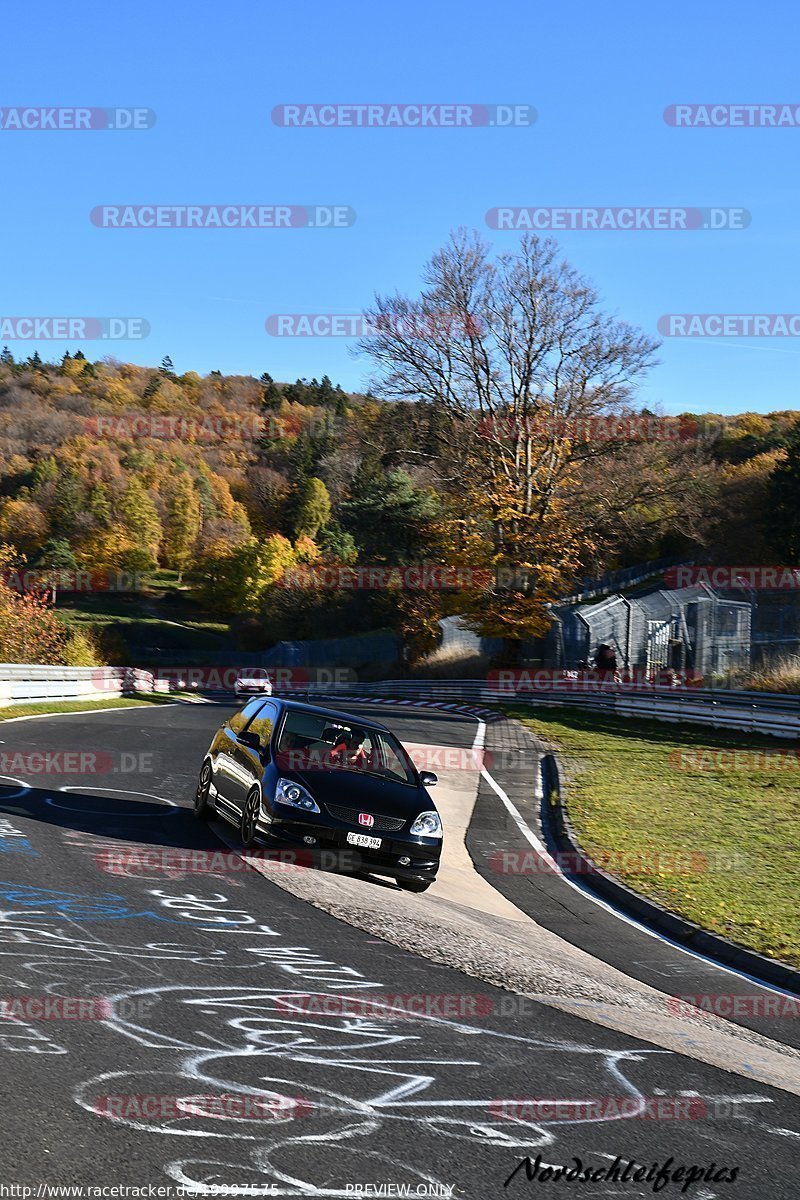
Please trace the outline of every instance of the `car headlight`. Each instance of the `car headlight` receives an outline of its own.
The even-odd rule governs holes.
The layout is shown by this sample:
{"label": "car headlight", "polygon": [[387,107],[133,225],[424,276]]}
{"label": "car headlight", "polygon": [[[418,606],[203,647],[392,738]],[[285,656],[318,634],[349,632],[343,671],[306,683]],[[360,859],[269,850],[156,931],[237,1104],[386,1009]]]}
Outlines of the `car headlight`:
{"label": "car headlight", "polygon": [[443,832],[442,825],[438,812],[433,810],[423,812],[416,818],[411,826],[410,831],[411,835],[430,837],[443,837]]}
{"label": "car headlight", "polygon": [[281,777],[277,782],[275,796],[276,801],[307,811],[319,813],[320,809],[311,795],[304,787],[292,780]]}

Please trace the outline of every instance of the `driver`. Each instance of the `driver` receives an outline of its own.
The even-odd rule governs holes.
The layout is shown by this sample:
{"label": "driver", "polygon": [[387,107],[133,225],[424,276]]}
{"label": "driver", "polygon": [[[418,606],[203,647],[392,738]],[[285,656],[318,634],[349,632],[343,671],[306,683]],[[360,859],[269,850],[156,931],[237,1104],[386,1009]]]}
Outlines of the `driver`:
{"label": "driver", "polygon": [[331,760],[341,765],[364,766],[368,760],[368,755],[364,745],[366,736],[363,730],[352,730],[342,736],[331,752]]}

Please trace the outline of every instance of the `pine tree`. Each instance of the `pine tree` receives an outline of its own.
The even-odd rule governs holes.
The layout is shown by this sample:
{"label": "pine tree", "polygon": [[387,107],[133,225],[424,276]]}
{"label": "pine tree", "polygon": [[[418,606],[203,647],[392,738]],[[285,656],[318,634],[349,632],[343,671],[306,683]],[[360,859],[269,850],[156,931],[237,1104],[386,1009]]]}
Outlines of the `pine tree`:
{"label": "pine tree", "polygon": [[353,481],[349,500],[340,507],[343,527],[354,536],[364,558],[401,563],[422,562],[435,536],[435,523],[442,506],[433,490],[416,487],[406,472],[400,470],[384,471],[376,456],[363,461]]}
{"label": "pine tree", "polygon": [[108,489],[104,483],[99,482],[91,488],[87,502],[87,509],[101,527],[106,527],[110,524],[112,513]]}
{"label": "pine tree", "polygon": [[56,459],[51,456],[38,459],[32,473],[31,480],[31,492],[34,493],[44,486],[57,480],[59,475],[59,467]]}
{"label": "pine tree", "polygon": [[159,370],[162,375],[166,377],[174,377],[175,374],[173,362],[168,354],[162,360]]}
{"label": "pine tree", "polygon": [[348,411],[347,402],[347,395],[338,383],[335,388],[334,403],[334,410],[336,415],[342,417],[346,416]]}
{"label": "pine tree", "polygon": [[58,571],[76,571],[78,565],[69,542],[63,538],[51,538],[45,542],[35,560],[36,566]]}
{"label": "pine tree", "polygon": [[51,514],[51,527],[55,536],[69,537],[85,507],[85,491],[84,486],[77,472],[68,467],[56,481],[53,496],[53,506]]}
{"label": "pine tree", "polygon": [[281,408],[282,397],[280,391],[269,374],[265,371],[261,377],[261,382],[265,385],[262,397],[262,404],[263,408],[269,411],[277,411]]}
{"label": "pine tree", "polygon": [[327,407],[335,403],[336,395],[331,380],[327,375],[323,375],[321,382],[318,387],[317,399],[317,403]]}
{"label": "pine tree", "polygon": [[9,366],[13,366],[15,362],[13,354],[10,351],[7,345],[3,347],[3,351],[0,354],[0,362]]}

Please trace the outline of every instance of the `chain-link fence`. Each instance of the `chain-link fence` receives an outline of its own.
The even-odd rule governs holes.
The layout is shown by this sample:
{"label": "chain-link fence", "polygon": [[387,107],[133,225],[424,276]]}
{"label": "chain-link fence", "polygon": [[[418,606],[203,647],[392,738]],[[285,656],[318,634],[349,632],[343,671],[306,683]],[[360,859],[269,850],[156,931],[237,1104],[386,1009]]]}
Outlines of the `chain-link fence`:
{"label": "chain-link fence", "polygon": [[554,623],[545,645],[545,657],[550,665],[571,669],[594,665],[597,652],[602,645],[611,648],[619,668],[640,669],[648,673],[668,668],[678,671],[693,671],[702,675],[724,674],[747,667],[750,661],[751,635],[751,604],[746,601],[729,599],[703,585],[676,590],[660,589],[634,597],[615,595],[596,603],[555,606],[552,611]]}

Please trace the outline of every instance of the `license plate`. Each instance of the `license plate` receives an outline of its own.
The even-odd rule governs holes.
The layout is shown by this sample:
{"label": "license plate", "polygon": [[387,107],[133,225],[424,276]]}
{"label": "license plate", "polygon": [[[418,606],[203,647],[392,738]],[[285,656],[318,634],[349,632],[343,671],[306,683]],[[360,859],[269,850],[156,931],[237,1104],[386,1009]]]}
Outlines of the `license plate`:
{"label": "license plate", "polygon": [[347,833],[347,839],[348,843],[358,846],[375,849],[380,848],[383,839],[357,833]]}

